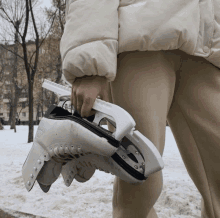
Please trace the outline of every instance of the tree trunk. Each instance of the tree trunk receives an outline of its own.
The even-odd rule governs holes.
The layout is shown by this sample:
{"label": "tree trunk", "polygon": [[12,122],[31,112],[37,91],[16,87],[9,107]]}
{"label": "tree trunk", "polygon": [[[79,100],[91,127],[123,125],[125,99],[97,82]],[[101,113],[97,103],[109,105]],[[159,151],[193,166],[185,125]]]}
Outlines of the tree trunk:
{"label": "tree trunk", "polygon": [[15,124],[14,113],[14,108],[12,105],[11,118],[10,126],[11,124],[10,129],[14,129]]}
{"label": "tree trunk", "polygon": [[4,128],[0,120],[0,130],[3,130]]}
{"label": "tree trunk", "polygon": [[55,104],[56,100],[56,94],[54,93],[52,93],[51,104]]}
{"label": "tree trunk", "polygon": [[33,81],[29,81],[28,83],[28,87],[29,93],[28,92],[29,102],[29,130],[28,139],[28,143],[33,142],[33,135],[34,131],[33,122]]}
{"label": "tree trunk", "polygon": [[15,129],[15,117],[16,119],[15,104],[16,96],[17,94],[15,90],[15,84],[13,84],[13,92],[12,99],[12,103],[11,108],[12,106],[11,117],[11,125],[10,129]]}
{"label": "tree trunk", "polygon": [[12,111],[13,107],[12,106],[12,102],[10,103],[9,116],[8,125],[12,124],[11,123],[12,117]]}
{"label": "tree trunk", "polygon": [[39,123],[39,115],[40,105],[38,103],[37,108],[37,112],[36,116],[37,126]]}
{"label": "tree trunk", "polygon": [[43,105],[42,103],[41,108],[41,112],[42,118],[44,116]]}
{"label": "tree trunk", "polygon": [[[62,72],[61,68],[62,64],[61,59],[61,55],[59,55],[57,61],[56,69],[58,77],[57,75],[57,77],[55,83],[58,83],[59,84],[61,80],[62,76]],[[52,99],[51,103],[53,104],[57,103],[57,97],[55,93],[52,93]]]}
{"label": "tree trunk", "polygon": [[21,90],[17,89],[19,88],[14,87],[15,89],[13,101],[12,112],[11,127],[10,129],[15,129],[15,133],[16,131],[16,116],[17,112],[18,98],[20,95]]}
{"label": "tree trunk", "polygon": [[14,129],[16,133],[16,127],[15,129],[16,122],[15,124],[17,109],[18,98],[20,94],[20,91],[17,82],[17,71],[18,59],[17,55],[18,51],[18,30],[20,25],[20,21],[18,19],[15,23],[16,28],[15,29],[15,38],[14,55],[14,59],[13,76],[13,84],[12,107],[12,113],[11,128],[9,129]]}

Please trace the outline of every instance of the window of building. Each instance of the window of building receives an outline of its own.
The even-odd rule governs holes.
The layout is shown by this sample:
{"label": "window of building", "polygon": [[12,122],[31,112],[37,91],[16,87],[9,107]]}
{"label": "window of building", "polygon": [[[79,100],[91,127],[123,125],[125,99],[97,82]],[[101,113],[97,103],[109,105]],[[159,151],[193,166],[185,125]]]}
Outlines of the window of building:
{"label": "window of building", "polygon": [[24,102],[22,102],[22,108],[25,108],[26,107],[26,103]]}
{"label": "window of building", "polygon": [[0,116],[3,116],[3,113],[0,113]]}
{"label": "window of building", "polygon": [[7,105],[7,109],[10,109],[10,104],[8,103]]}
{"label": "window of building", "polygon": [[3,104],[0,104],[0,109],[3,109]]}
{"label": "window of building", "polygon": [[9,113],[7,113],[7,117],[9,117]]}
{"label": "window of building", "polygon": [[22,116],[25,117],[26,117],[26,112],[22,112]]}

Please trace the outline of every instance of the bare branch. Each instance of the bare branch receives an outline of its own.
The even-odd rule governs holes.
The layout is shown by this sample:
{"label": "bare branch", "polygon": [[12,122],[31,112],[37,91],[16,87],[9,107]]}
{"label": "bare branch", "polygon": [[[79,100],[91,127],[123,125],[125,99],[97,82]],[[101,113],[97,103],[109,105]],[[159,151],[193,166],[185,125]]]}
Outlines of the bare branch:
{"label": "bare branch", "polygon": [[27,33],[28,26],[29,20],[29,5],[28,0],[26,0],[26,15],[25,26],[23,36],[20,38],[22,38],[22,42],[25,43],[25,41]]}
{"label": "bare branch", "polygon": [[[41,42],[38,48],[40,48],[47,37],[49,33],[50,32],[54,22],[56,16],[57,10],[54,12],[54,16],[52,22],[52,23],[46,35],[42,41]],[[36,52],[37,48],[33,53],[30,59],[30,64],[31,62],[33,57]]]}
{"label": "bare branch", "polygon": [[59,21],[61,28],[63,34],[64,31],[64,27],[63,23],[61,19],[61,4],[60,0],[58,0],[59,16]]}
{"label": "bare branch", "polygon": [[34,70],[31,75],[31,81],[33,77],[34,79],[34,75],[36,71],[37,67],[37,65],[39,57],[39,35],[38,30],[36,26],[35,17],[34,17],[32,5],[31,0],[29,0],[30,5],[30,9],[32,20],[34,27],[34,29],[36,37],[35,46],[36,44],[36,53],[34,67],[33,66]]}
{"label": "bare branch", "polygon": [[[12,19],[11,21],[11,19],[7,13],[6,13],[5,9],[1,7],[0,9],[2,10],[8,19],[8,22],[10,22],[16,30],[20,36],[21,38],[22,36],[19,30],[13,21]],[[19,20],[19,22],[20,22],[20,21]]]}

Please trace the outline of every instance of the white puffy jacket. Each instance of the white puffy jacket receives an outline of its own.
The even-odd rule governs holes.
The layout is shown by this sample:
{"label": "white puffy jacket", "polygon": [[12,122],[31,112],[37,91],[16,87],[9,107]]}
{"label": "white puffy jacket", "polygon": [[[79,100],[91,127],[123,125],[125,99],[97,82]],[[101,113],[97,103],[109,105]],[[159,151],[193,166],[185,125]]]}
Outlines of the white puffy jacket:
{"label": "white puffy jacket", "polygon": [[220,68],[220,0],[121,0],[67,0],[66,4],[66,21],[64,33],[62,37],[60,49],[63,63],[62,69],[65,77],[71,84],[78,77],[94,75],[105,76],[110,81],[114,81],[116,76],[117,54],[127,51],[147,51],[170,50],[179,49],[191,55],[203,57],[216,66]]}

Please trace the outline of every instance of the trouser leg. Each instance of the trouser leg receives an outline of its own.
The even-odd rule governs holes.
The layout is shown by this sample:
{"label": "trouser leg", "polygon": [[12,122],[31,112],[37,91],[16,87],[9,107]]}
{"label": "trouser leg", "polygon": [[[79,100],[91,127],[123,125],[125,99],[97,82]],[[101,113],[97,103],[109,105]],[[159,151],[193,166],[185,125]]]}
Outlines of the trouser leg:
{"label": "trouser leg", "polygon": [[[150,51],[146,52],[132,52],[122,53],[118,58],[118,66],[116,79],[111,83],[112,101],[129,112],[136,122],[136,129],[140,131],[145,136],[150,139],[162,155],[163,153],[165,141],[166,119],[167,115],[173,96],[175,81],[175,64],[167,58],[164,52],[160,51]],[[132,218],[136,217],[141,218],[146,218],[150,212],[149,218],[157,217],[154,211],[153,206],[161,194],[163,181],[162,180],[162,170],[150,176],[142,185],[137,186],[127,183],[116,177],[115,179],[113,191],[113,218]]]}
{"label": "trouser leg", "polygon": [[201,57],[190,56],[185,53],[182,63],[181,71],[176,73],[176,86],[173,101],[168,116],[168,121],[175,138],[184,163],[191,178],[202,196],[201,208],[202,218],[220,218],[220,70]]}

